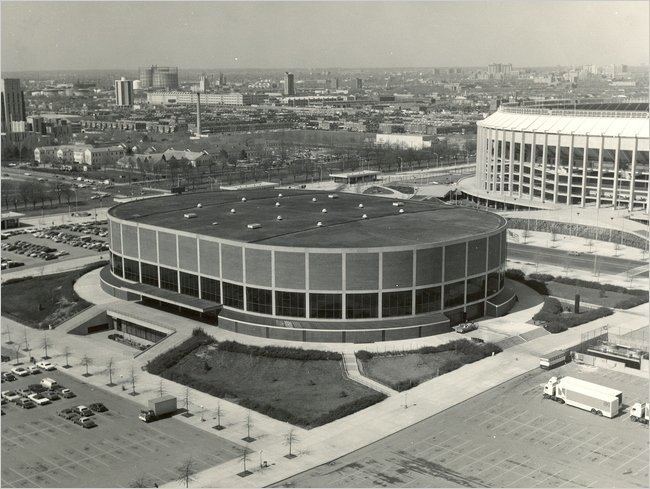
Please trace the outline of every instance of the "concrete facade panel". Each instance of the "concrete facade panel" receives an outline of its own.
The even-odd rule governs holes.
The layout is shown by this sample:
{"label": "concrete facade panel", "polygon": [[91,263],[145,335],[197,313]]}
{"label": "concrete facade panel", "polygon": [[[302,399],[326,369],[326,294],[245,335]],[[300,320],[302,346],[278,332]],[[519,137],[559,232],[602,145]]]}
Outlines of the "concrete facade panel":
{"label": "concrete facade panel", "polygon": [[180,235],[178,237],[179,259],[179,267],[194,272],[198,272],[197,239],[181,235]]}
{"label": "concrete facade panel", "polygon": [[200,266],[201,274],[210,275],[216,277],[220,277],[220,262],[219,243],[216,242],[199,239],[199,248]]}
{"label": "concrete facade panel", "polygon": [[310,290],[332,290],[339,291],[342,287],[342,255],[338,253],[309,253],[309,286]]}
{"label": "concrete facade panel", "polygon": [[262,250],[246,248],[245,250],[246,270],[246,280],[247,284],[259,286],[270,287],[272,284],[272,255],[270,250]]}
{"label": "concrete facade panel", "polygon": [[154,263],[158,261],[157,250],[157,243],[156,232],[152,230],[143,228],[139,228],[140,254],[140,258],[147,261],[154,262]]}
{"label": "concrete facade panel", "polygon": [[382,288],[386,289],[390,288],[405,287],[411,287],[413,284],[413,251],[408,250],[397,252],[384,252],[382,258]]}
{"label": "concrete facade panel", "polygon": [[346,290],[356,290],[379,289],[379,253],[350,253],[346,255]]}
{"label": "concrete facade panel", "polygon": [[242,247],[224,244],[222,244],[222,278],[225,280],[243,282],[243,258]]}
{"label": "concrete facade panel", "polygon": [[299,253],[285,252],[275,251],[275,288],[305,289],[305,253]]}
{"label": "concrete facade panel", "polygon": [[111,248],[114,252],[118,253],[122,253],[121,238],[121,224],[113,221],[111,221],[110,226],[110,234]]}
{"label": "concrete facade panel", "polygon": [[438,248],[424,249],[417,250],[416,263],[416,285],[428,285],[442,282],[442,254],[443,248],[439,246]]}
{"label": "concrete facade panel", "polygon": [[122,234],[123,254],[129,257],[134,258],[139,258],[138,251],[138,237],[137,228],[134,226],[123,224],[122,227]]}
{"label": "concrete facade panel", "polygon": [[177,260],[176,235],[171,233],[159,232],[158,235],[159,259],[160,264],[167,266],[174,267],[178,267]]}

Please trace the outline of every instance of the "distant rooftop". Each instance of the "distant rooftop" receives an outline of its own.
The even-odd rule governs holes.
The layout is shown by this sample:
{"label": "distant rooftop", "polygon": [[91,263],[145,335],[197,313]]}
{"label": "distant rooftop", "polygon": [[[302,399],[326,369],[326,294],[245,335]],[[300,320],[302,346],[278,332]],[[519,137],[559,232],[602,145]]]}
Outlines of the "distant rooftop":
{"label": "distant rooftop", "polygon": [[[400,201],[400,206],[393,205],[391,199],[355,194],[279,189],[254,189],[256,190],[207,192],[160,197],[120,204],[109,210],[110,216],[121,219],[168,229],[251,243],[259,243],[276,246],[326,248],[362,247],[367,248],[440,243],[467,238],[502,228],[506,222],[501,216],[485,211],[430,202]],[[253,223],[260,227],[249,228]]]}

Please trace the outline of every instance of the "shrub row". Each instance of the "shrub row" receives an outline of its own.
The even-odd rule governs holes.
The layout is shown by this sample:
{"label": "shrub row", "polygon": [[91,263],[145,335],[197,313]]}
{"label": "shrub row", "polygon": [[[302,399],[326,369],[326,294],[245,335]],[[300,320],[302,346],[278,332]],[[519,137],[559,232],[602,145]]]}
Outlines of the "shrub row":
{"label": "shrub row", "polygon": [[601,307],[597,309],[588,310],[579,314],[568,312],[564,312],[560,301],[555,298],[550,297],[545,299],[544,305],[540,311],[533,316],[533,320],[543,322],[547,330],[551,333],[559,333],[573,327],[593,321],[597,319],[611,315],[613,312],[610,308]]}
{"label": "shrub row", "polygon": [[648,298],[648,291],[640,289],[629,289],[625,287],[609,284],[603,284],[593,281],[589,281],[568,277],[559,276],[552,279],[554,282],[570,285],[578,286],[600,290],[622,293]]}
{"label": "shrub row", "polygon": [[[311,420],[278,407],[247,398],[238,398],[238,404],[244,407],[285,422],[304,427],[314,427],[322,425],[361,410],[385,399],[386,395],[379,393],[374,393],[342,405],[322,415],[315,420]],[[167,370],[160,375],[167,379],[220,398],[237,398],[236,394],[210,382],[197,379],[184,373]]]}
{"label": "shrub row", "polygon": [[641,297],[637,296],[622,300],[615,304],[613,308],[622,309],[629,309],[648,302],[648,296],[646,295],[645,297]]}
{"label": "shrub row", "polygon": [[225,341],[217,344],[218,350],[257,356],[304,361],[323,360],[333,360],[337,361],[342,360],[342,355],[337,352],[284,347],[272,346],[268,346],[262,347],[246,345],[232,341]]}
{"label": "shrub row", "polygon": [[505,273],[506,277],[512,280],[517,281],[529,287],[537,292],[542,295],[549,295],[549,292],[545,282],[541,280],[532,277],[527,278],[524,272],[518,269],[507,269]]}
{"label": "shrub row", "polygon": [[193,335],[188,339],[179,345],[165,352],[148,362],[145,369],[151,374],[160,375],[175,365],[186,356],[201,346],[214,343],[215,339],[206,334],[195,334],[193,331]]}

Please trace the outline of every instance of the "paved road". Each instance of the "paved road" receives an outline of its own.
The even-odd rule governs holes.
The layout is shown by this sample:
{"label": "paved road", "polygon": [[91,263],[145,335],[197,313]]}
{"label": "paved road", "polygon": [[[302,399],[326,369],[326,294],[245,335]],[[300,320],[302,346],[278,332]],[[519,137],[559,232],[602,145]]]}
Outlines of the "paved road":
{"label": "paved road", "polygon": [[[568,264],[571,268],[588,271],[593,271],[594,267],[594,255],[586,254],[579,256],[570,256],[567,251],[542,247],[514,243],[508,242],[508,258],[512,260],[522,260],[528,262],[560,266],[564,267]],[[620,258],[597,256],[597,266],[602,273],[611,274],[619,274],[646,264],[645,262]]]}

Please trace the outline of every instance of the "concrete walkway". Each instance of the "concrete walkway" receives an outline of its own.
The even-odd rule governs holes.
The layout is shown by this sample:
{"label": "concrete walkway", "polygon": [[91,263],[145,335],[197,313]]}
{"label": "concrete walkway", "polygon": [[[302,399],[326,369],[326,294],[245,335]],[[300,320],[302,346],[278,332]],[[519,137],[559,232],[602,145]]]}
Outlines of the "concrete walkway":
{"label": "concrete walkway", "polygon": [[389,396],[397,395],[398,392],[366,376],[361,372],[356,356],[353,352],[345,352],[343,355],[343,360],[344,368],[348,378],[377,391],[381,392]]}
{"label": "concrete walkway", "polygon": [[30,277],[36,277],[70,271],[79,269],[85,266],[108,258],[108,253],[101,255],[93,255],[60,261],[47,262],[41,266],[22,269],[15,269],[3,271],[0,277],[0,281],[3,283],[10,279]]}
{"label": "concrete walkway", "polygon": [[88,302],[95,304],[107,304],[116,302],[117,299],[113,296],[107,293],[101,288],[100,281],[100,275],[102,268],[99,268],[84,275],[77,280],[74,285],[74,290],[77,295]]}

